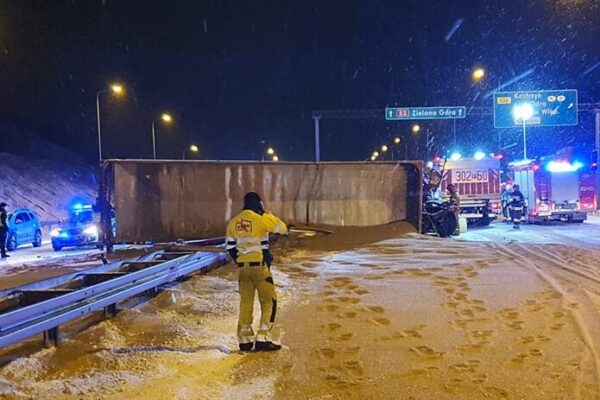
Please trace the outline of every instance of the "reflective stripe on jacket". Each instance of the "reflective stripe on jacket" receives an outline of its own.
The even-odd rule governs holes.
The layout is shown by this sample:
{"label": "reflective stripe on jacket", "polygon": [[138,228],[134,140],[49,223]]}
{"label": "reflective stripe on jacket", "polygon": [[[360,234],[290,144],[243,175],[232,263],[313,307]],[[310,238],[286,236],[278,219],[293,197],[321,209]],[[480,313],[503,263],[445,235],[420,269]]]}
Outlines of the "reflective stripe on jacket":
{"label": "reflective stripe on jacket", "polygon": [[261,215],[250,210],[244,210],[229,221],[226,232],[226,250],[237,248],[237,262],[263,262],[263,250],[269,250],[269,233],[278,233],[283,234],[287,233],[287,227],[285,223],[277,217],[272,214],[268,213]]}

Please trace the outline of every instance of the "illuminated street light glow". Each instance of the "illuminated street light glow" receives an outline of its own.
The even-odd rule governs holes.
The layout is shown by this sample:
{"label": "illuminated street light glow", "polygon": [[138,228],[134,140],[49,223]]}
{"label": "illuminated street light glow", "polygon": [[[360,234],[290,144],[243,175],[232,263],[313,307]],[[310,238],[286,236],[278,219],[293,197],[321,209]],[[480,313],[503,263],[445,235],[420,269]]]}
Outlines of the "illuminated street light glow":
{"label": "illuminated street light glow", "polygon": [[401,140],[400,137],[395,137],[393,141],[395,145],[396,144],[400,144]]}
{"label": "illuminated street light glow", "polygon": [[267,155],[273,156],[274,154],[275,156],[275,152],[274,148],[270,147],[266,150]]}
{"label": "illuminated street light glow", "polygon": [[167,113],[163,113],[162,115],[161,113],[161,120],[167,123],[173,122],[172,121],[172,117],[171,115]]}
{"label": "illuminated street light glow", "polygon": [[474,158],[476,160],[482,160],[486,155],[485,153],[481,151],[477,151],[476,153],[475,151]]}
{"label": "illuminated street light glow", "polygon": [[371,161],[375,161],[377,157],[376,157],[373,155],[370,157]]}
{"label": "illuminated street light glow", "polygon": [[372,154],[373,157],[377,157],[379,156],[379,152],[378,151],[374,151]]}
{"label": "illuminated street light glow", "polygon": [[386,145],[382,145],[381,148],[382,153],[383,153],[387,152],[388,148],[388,146]]}
{"label": "illuminated street light glow", "polygon": [[273,155],[272,160],[276,162],[277,161],[279,161],[279,157],[277,155]]}
{"label": "illuminated street light glow", "polygon": [[512,110],[512,115],[515,122],[519,122],[524,123],[532,118],[534,111],[532,105],[529,103],[522,103],[514,106]]}
{"label": "illuminated street light glow", "polygon": [[193,144],[191,145],[190,145],[189,149],[190,151],[195,153],[199,152],[199,147],[197,145]]}
{"label": "illuminated street light glow", "polygon": [[462,156],[459,152],[455,152],[451,154],[450,159],[454,161],[456,161],[462,158]]}
{"label": "illuminated street light glow", "polygon": [[414,124],[411,129],[413,133],[417,133],[419,132],[421,128],[420,125],[416,124]]}
{"label": "illuminated street light glow", "polygon": [[472,73],[472,77],[474,81],[479,81],[484,78],[485,74],[485,70],[482,68],[475,68]]}
{"label": "illuminated street light glow", "polygon": [[124,90],[124,89],[123,85],[119,84],[111,84],[110,87],[110,89],[113,93],[118,95],[123,94]]}

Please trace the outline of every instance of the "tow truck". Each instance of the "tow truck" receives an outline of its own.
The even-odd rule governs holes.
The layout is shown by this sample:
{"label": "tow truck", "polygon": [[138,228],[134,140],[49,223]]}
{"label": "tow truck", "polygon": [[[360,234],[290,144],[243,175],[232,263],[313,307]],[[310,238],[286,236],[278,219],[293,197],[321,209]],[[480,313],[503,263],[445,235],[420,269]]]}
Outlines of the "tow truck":
{"label": "tow truck", "polygon": [[593,171],[584,171],[582,162],[551,158],[543,158],[535,160],[521,160],[510,163],[509,167],[513,170],[514,183],[518,184],[525,198],[528,209],[527,221],[531,223],[539,223],[555,221],[581,223],[587,219],[587,211],[596,210],[597,202],[595,191],[595,176]]}

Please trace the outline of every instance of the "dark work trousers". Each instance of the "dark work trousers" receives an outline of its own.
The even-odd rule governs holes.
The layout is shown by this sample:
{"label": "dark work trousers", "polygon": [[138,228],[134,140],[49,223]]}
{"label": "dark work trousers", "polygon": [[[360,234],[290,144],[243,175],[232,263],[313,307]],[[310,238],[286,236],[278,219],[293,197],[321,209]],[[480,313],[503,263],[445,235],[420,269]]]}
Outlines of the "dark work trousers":
{"label": "dark work trousers", "polygon": [[4,229],[0,230],[0,255],[3,257],[7,256],[6,255],[6,247],[7,233],[9,233],[5,230]]}

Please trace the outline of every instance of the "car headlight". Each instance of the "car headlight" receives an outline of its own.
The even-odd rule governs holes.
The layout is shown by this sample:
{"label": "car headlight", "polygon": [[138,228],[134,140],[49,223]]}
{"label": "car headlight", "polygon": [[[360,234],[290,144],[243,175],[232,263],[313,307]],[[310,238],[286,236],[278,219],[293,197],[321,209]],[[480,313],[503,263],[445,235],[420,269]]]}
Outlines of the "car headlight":
{"label": "car headlight", "polygon": [[83,230],[83,234],[91,236],[97,236],[98,234],[98,228],[94,225],[92,225]]}
{"label": "car headlight", "polygon": [[51,237],[58,237],[60,235],[61,231],[60,229],[56,228],[54,229],[50,232]]}

